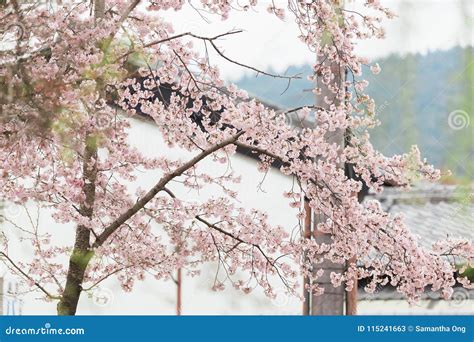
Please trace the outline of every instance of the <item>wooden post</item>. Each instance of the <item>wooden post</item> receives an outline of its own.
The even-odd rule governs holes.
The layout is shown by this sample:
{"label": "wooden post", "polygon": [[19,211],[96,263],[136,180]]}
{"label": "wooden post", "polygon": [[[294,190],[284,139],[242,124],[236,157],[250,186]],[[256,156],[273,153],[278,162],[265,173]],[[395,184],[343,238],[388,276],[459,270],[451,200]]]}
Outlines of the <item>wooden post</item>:
{"label": "wooden post", "polygon": [[[322,263],[315,265],[313,272],[316,273],[319,269],[323,269],[324,273],[317,281],[318,286],[324,290],[323,295],[313,295],[311,302],[311,315],[343,315],[345,307],[345,287],[342,285],[336,288],[331,284],[330,277],[331,272],[343,273],[346,265],[334,263],[326,259]],[[317,230],[318,223],[325,222],[326,218],[323,213],[315,212],[314,215],[313,238],[320,244],[332,244],[332,238],[330,234],[322,233]],[[320,84],[321,93],[316,96],[316,104],[322,108],[329,108],[324,100],[325,96],[337,105],[338,101],[335,94],[330,90],[328,86]],[[339,89],[342,89],[345,77],[345,73],[339,64],[325,60],[324,64],[330,67],[332,72],[336,76],[332,83],[338,85]],[[328,143],[335,143],[341,147],[344,147],[344,138],[345,131],[339,130],[327,137]],[[336,4],[333,6],[340,6],[340,4]],[[338,166],[343,167],[343,165]]]}
{"label": "wooden post", "polygon": [[[312,315],[343,315],[345,306],[345,290],[343,284],[335,289],[330,280],[330,273],[333,272],[342,273],[344,270],[344,265],[334,263],[326,259],[323,263],[316,265],[315,273],[320,268],[324,269],[324,273],[317,281],[318,286],[324,289],[324,294],[320,295],[312,295],[311,311]],[[315,239],[319,244],[323,243],[330,244],[332,239],[330,234],[326,234],[315,230],[313,235]],[[315,215],[319,216],[319,220],[314,220],[319,223],[323,220],[322,215]]]}
{"label": "wooden post", "polygon": [[[357,305],[358,283],[358,278],[356,277],[352,279],[354,283],[351,291],[346,292],[345,309],[345,315],[357,315]],[[354,179],[355,175],[353,165],[345,163],[344,167],[345,171],[345,175],[349,178]],[[351,133],[350,129],[346,129],[344,136],[344,146],[349,146],[351,137]],[[360,202],[363,202],[364,194],[362,190],[360,193],[355,192],[351,194]],[[351,264],[357,264],[357,255],[348,260],[347,267]],[[344,79],[347,80],[348,76],[348,71],[347,67],[344,71]],[[346,93],[350,91],[346,85],[345,89]]]}
{"label": "wooden post", "polygon": [[[358,280],[356,277],[354,280],[353,278],[354,284],[354,285],[351,291],[347,292],[346,293],[346,315],[356,315],[357,313],[357,298],[358,284]],[[349,260],[349,264],[352,263],[356,263],[358,258],[354,257]]]}
{"label": "wooden post", "polygon": [[[326,259],[323,263],[316,265],[314,273],[320,268],[324,269],[324,274],[317,280],[318,286],[324,289],[324,294],[316,296],[312,295],[312,302],[311,307],[312,315],[343,315],[345,306],[345,289],[343,285],[336,288],[331,284],[330,277],[330,272],[344,273],[345,265],[334,263]],[[332,244],[332,238],[330,234],[321,233],[317,229],[317,223],[325,222],[326,218],[322,213],[314,213],[314,217],[313,236],[318,244]],[[316,101],[319,107],[327,107],[323,99],[326,95],[329,98],[336,96],[326,87],[321,87],[322,91],[317,97]],[[343,147],[344,141],[344,131],[336,131],[328,140]],[[337,64],[331,64],[330,66],[336,76],[336,82],[342,85],[344,74]]]}

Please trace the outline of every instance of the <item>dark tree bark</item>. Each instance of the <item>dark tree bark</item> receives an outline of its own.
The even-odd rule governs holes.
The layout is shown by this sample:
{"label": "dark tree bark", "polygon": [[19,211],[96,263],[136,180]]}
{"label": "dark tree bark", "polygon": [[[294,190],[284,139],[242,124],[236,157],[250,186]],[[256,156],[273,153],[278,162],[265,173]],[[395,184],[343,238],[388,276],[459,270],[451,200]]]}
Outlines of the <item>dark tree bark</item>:
{"label": "dark tree bark", "polygon": [[[84,278],[86,269],[94,253],[90,244],[90,237],[91,231],[89,227],[81,225],[77,226],[74,248],[69,260],[69,265],[65,288],[57,307],[58,315],[74,315],[77,309],[77,305],[82,291],[82,285]],[[93,214],[93,208],[95,200],[95,184],[97,173],[97,168],[96,164],[97,156],[97,147],[95,139],[88,134],[84,153],[83,168],[83,177],[84,183],[83,190],[85,195],[85,199],[80,208],[81,214],[85,217],[91,218]]]}
{"label": "dark tree bark", "polygon": [[[76,231],[74,248],[69,260],[69,264],[65,287],[57,308],[58,315],[75,315],[78,303],[82,290],[82,285],[87,267],[94,253],[91,247],[90,240],[91,228],[79,224]],[[83,178],[84,182],[83,191],[85,195],[85,201],[81,204],[80,211],[84,217],[92,218],[95,199],[97,168],[97,142],[94,134],[87,134],[85,140],[85,146],[83,162]],[[96,22],[105,15],[105,0],[94,0],[94,14]]]}

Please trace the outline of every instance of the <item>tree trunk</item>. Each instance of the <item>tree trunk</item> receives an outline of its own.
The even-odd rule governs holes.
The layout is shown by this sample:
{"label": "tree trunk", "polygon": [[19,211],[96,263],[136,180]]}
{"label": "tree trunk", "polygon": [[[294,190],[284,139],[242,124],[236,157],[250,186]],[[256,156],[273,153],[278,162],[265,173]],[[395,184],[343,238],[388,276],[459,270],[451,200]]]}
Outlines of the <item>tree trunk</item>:
{"label": "tree trunk", "polygon": [[[85,271],[90,260],[93,255],[93,252],[89,250],[77,247],[77,240],[75,247],[69,261],[69,266],[65,289],[61,298],[57,306],[57,311],[58,315],[75,315],[78,303],[82,290],[82,283],[84,279]],[[76,238],[86,238],[85,230],[89,231],[87,228],[83,229],[78,228]]]}
{"label": "tree trunk", "polygon": [[[87,267],[94,253],[90,243],[90,237],[91,231],[89,227],[78,225],[76,233],[74,248],[69,260],[69,264],[65,287],[57,308],[58,315],[75,315],[78,303],[82,290],[82,285]],[[97,141],[93,134],[86,134],[85,141],[85,147],[83,163],[83,177],[84,183],[83,190],[86,197],[80,208],[81,215],[92,219],[95,197],[95,185],[97,174]],[[105,0],[94,0],[94,16],[96,20],[104,17],[105,11]]]}
{"label": "tree trunk", "polygon": [[[69,265],[65,288],[57,307],[57,311],[58,315],[75,315],[77,309],[77,305],[82,291],[82,285],[86,269],[94,253],[90,244],[90,237],[91,231],[89,227],[81,225],[77,226],[74,248],[69,260]],[[83,164],[83,177],[84,183],[83,190],[86,197],[80,208],[81,215],[90,218],[92,217],[95,198],[95,184],[97,173],[97,168],[96,164],[97,156],[97,147],[95,139],[91,135],[87,135]]]}

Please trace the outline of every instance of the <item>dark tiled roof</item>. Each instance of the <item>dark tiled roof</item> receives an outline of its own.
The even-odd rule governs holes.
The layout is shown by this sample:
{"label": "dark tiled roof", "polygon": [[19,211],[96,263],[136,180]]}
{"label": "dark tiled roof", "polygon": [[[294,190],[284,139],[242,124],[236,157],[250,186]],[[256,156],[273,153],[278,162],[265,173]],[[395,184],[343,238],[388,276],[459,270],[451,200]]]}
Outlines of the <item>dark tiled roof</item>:
{"label": "dark tiled roof", "polygon": [[406,224],[413,233],[419,236],[419,240],[422,245],[429,248],[436,241],[450,237],[454,238],[459,237],[472,239],[474,236],[474,187],[460,187],[440,185],[420,186],[408,191],[404,191],[398,188],[386,188],[382,194],[374,195],[369,195],[367,199],[376,199],[380,201],[385,210],[391,213],[402,213],[405,218]]}
{"label": "dark tiled roof", "polygon": [[[460,187],[441,185],[422,185],[407,191],[396,187],[385,188],[383,194],[369,194],[365,200],[376,199],[380,201],[384,209],[391,213],[402,213],[408,228],[415,234],[419,236],[419,241],[423,247],[430,248],[434,242],[449,237],[454,238],[458,237],[472,239],[474,235],[474,187]],[[391,287],[382,287],[371,294],[366,292],[359,288],[359,300],[401,300],[406,298]],[[453,300],[465,300],[474,299],[474,291],[456,287]],[[441,300],[440,293],[429,291],[422,295],[422,300]]]}

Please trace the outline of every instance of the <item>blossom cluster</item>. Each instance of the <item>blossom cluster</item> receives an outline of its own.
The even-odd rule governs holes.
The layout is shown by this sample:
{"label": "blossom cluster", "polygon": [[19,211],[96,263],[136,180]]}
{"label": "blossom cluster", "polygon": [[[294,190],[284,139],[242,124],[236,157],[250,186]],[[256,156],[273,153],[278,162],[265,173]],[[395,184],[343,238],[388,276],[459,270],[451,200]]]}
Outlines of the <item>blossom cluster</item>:
{"label": "blossom cluster", "polygon": [[[293,17],[301,32],[299,38],[316,55],[313,70],[314,94],[327,93],[324,106],[301,108],[302,114],[314,116],[315,126],[299,128],[289,125],[284,114],[268,108],[221,78],[218,69],[192,45],[199,40],[227,57],[219,48],[219,36],[231,38],[236,32],[218,33],[213,37],[201,37],[188,32],[176,32],[161,14],[167,10],[180,11],[186,3],[182,0],[146,1],[146,11],[138,5],[140,1],[108,0],[104,16],[94,18],[87,2],[64,1],[50,6],[18,4],[14,0],[1,8],[1,32],[8,32],[0,57],[2,90],[15,93],[13,98],[1,97],[0,140],[0,190],[5,200],[21,205],[31,201],[51,210],[56,223],[70,223],[89,231],[87,246],[94,254],[83,280],[84,290],[114,274],[127,291],[148,272],[158,279],[168,279],[176,269],[183,268],[194,275],[203,262],[216,261],[235,287],[247,293],[260,285],[269,296],[274,296],[271,277],[278,276],[291,293],[298,293],[302,274],[313,279],[312,292],[321,293],[316,281],[325,271],[317,267],[324,259],[349,266],[343,274],[331,273],[332,284],[352,289],[355,279],[371,278],[367,291],[389,283],[415,301],[427,287],[441,291],[448,298],[456,281],[470,287],[466,279],[455,279],[455,264],[474,260],[474,250],[471,241],[453,239],[439,242],[432,250],[423,249],[405,225],[402,216],[385,213],[378,202],[359,203],[356,195],[364,183],[375,191],[382,191],[385,182],[407,187],[419,180],[438,180],[439,172],[422,159],[416,146],[408,154],[385,157],[370,144],[369,128],[377,123],[373,115],[374,102],[365,92],[367,82],[361,78],[365,67],[377,75],[381,68],[356,54],[354,49],[358,39],[383,38],[382,19],[394,16],[376,0],[366,1],[365,7],[370,15],[344,9],[337,1],[315,0],[289,0],[284,7],[270,6],[267,13],[281,19]],[[241,179],[234,171],[219,177],[202,171],[198,162],[207,157],[218,163],[228,163],[238,147],[249,149],[259,158],[258,170],[264,172],[276,164],[284,175],[295,178],[298,188],[285,193],[292,206],[300,208],[303,195],[313,211],[324,215],[325,220],[317,225],[317,230],[332,235],[331,244],[318,243],[310,238],[289,236],[287,227],[271,226],[266,214],[257,210],[245,210],[239,204],[239,196],[230,185]],[[68,263],[59,263],[58,258],[71,253],[72,247],[51,245],[49,239],[37,233],[30,236],[36,257],[28,264],[22,265],[30,280],[61,295],[68,272]],[[128,136],[133,118],[140,115],[153,120],[164,142],[171,148],[186,149],[197,156],[190,160],[179,160],[164,156],[148,158],[129,143]],[[200,6],[226,20],[235,8],[247,10],[258,5],[258,1],[201,0]],[[198,202],[174,196],[175,179],[180,186],[193,191],[213,185],[221,189],[220,196]],[[162,178],[153,189],[139,189],[134,193],[127,184],[136,180],[137,171],[161,171]],[[353,132],[349,144],[337,144],[330,138],[339,132]],[[349,178],[340,166],[346,163],[352,163],[359,180]],[[216,279],[215,290],[223,289],[224,281]],[[164,87],[171,92],[167,98],[159,94]],[[249,278],[237,278],[238,270],[243,270]],[[298,217],[301,221],[307,213],[301,212]],[[3,251],[8,255],[8,242]]]}

